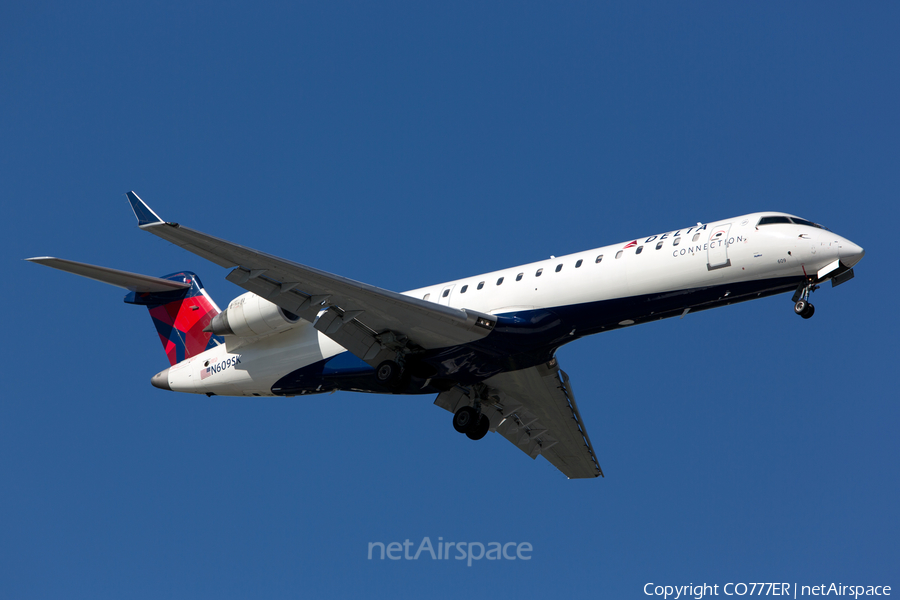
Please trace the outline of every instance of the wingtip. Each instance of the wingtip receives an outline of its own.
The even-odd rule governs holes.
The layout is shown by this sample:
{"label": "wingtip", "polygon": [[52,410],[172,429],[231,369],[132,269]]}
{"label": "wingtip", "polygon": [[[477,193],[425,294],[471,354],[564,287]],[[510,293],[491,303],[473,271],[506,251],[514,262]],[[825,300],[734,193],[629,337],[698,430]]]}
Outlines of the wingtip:
{"label": "wingtip", "polygon": [[126,195],[137,219],[139,227],[156,223],[162,223],[163,221],[145,202],[140,199],[134,191],[128,191]]}

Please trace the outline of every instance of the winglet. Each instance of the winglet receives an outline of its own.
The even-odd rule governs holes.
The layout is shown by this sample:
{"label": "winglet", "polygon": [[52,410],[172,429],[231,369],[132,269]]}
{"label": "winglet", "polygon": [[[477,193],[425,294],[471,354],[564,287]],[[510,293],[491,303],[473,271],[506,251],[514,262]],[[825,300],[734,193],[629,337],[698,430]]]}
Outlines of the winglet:
{"label": "winglet", "polygon": [[126,194],[129,201],[140,226],[163,222],[163,220],[132,191],[131,191]]}

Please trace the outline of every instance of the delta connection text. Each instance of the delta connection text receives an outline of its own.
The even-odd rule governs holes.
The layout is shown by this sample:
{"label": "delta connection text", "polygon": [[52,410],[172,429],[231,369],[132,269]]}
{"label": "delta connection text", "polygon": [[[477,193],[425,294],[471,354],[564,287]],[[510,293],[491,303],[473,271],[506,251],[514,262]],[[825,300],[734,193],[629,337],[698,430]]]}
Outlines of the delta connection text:
{"label": "delta connection text", "polygon": [[381,542],[368,542],[368,560],[379,559],[402,560],[416,560],[428,558],[432,560],[466,560],[469,568],[475,560],[531,560],[532,545],[528,542],[490,542],[486,543],[476,542],[444,542],[440,536],[435,544],[426,535],[418,545],[407,538],[403,543],[391,542],[386,544]]}
{"label": "delta connection text", "polygon": [[[745,241],[744,235],[725,239],[712,239],[702,244],[685,246],[673,249],[672,256],[674,257],[699,254],[714,248],[725,246],[727,247]],[[707,229],[707,224],[698,224],[698,226],[689,228],[686,231],[680,230],[659,235],[653,235],[645,239],[643,244],[648,244],[654,241],[663,241],[669,239],[681,238],[682,234],[686,237],[692,233],[697,234],[701,231]],[[631,243],[637,245],[637,240]],[[676,240],[676,247],[680,240]]]}
{"label": "delta connection text", "polygon": [[891,596],[891,587],[882,585],[847,585],[840,583],[821,583],[817,585],[800,585],[796,583],[742,583],[711,584],[664,585],[651,583],[644,584],[643,591],[646,596],[659,596],[668,599],[692,598],[699,600],[707,596],[786,596],[796,598],[806,596],[840,596],[857,598],[867,596]]}

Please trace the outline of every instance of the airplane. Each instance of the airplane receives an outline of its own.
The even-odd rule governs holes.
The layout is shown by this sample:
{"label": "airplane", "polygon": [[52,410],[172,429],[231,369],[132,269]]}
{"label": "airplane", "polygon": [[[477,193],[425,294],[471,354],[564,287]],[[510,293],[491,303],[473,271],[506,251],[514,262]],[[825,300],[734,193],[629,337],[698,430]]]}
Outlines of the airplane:
{"label": "airplane", "polygon": [[792,291],[795,313],[806,320],[815,313],[809,295],[829,279],[834,287],[854,278],[853,267],[864,257],[864,249],[818,224],[782,212],[760,212],[674,230],[603,247],[399,293],[383,289],[247,248],[162,219],[132,191],[126,194],[140,228],[232,271],[225,278],[247,291],[221,311],[204,289],[198,275],[187,271],[154,277],[50,257],[25,259],[129,290],[124,302],[148,307],[171,366],[151,377],[151,385],[169,391],[228,396],[300,396],[341,390],[382,394],[437,394],[434,404],[450,412],[455,430],[476,441],[495,431],[533,459],[542,456],[570,479],[604,476],[569,383],[555,356],[559,347],[585,336]]}

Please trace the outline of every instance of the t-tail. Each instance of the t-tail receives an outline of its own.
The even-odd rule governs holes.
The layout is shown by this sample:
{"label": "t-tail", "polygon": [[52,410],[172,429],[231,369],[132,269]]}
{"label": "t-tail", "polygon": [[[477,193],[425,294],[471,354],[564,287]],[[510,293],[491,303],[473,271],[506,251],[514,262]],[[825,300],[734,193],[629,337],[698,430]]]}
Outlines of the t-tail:
{"label": "t-tail", "polygon": [[197,274],[187,271],[171,274],[161,278],[143,275],[51,257],[38,257],[27,260],[126,289],[130,292],[125,298],[126,303],[147,306],[169,361],[173,365],[224,342],[223,338],[204,331],[220,310],[205,291]]}

